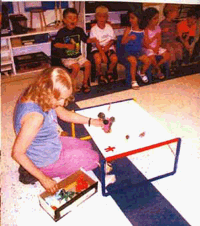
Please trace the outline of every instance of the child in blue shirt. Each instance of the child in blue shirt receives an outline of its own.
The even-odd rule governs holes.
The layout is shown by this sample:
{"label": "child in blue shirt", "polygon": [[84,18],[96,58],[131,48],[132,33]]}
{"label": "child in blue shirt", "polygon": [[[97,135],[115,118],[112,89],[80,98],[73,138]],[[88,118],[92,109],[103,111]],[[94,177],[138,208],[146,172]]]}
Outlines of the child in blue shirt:
{"label": "child in blue shirt", "polygon": [[139,86],[136,80],[136,74],[137,62],[138,60],[142,61],[143,65],[142,70],[137,72],[140,76],[143,82],[147,83],[148,79],[145,73],[149,67],[150,65],[150,61],[147,56],[143,54],[142,50],[144,34],[144,31],[140,29],[140,25],[141,15],[139,12],[129,11],[128,14],[129,18],[130,26],[127,27],[122,38],[122,39],[121,43],[126,45],[125,46],[126,57],[130,64],[131,65],[130,70],[131,75],[132,79],[132,88],[135,89],[139,89]]}

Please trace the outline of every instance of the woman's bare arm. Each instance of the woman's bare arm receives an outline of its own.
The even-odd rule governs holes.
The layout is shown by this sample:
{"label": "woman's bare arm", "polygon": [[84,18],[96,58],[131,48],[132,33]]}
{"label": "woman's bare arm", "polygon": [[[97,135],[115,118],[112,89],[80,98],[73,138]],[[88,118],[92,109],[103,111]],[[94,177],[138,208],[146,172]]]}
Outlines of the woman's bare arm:
{"label": "woman's bare arm", "polygon": [[56,192],[58,188],[56,182],[44,175],[33,163],[27,156],[26,153],[27,149],[34,139],[42,125],[44,117],[39,113],[35,112],[34,113],[30,113],[24,116],[21,122],[21,128],[16,138],[12,149],[12,153],[11,155],[13,159],[25,168],[28,172],[38,179],[44,188],[48,191],[52,193]]}
{"label": "woman's bare arm", "polygon": [[[71,122],[79,124],[87,124],[89,120],[89,118],[74,112],[66,110],[64,107],[58,107],[55,109],[58,117],[62,120],[67,122]],[[91,125],[98,126],[103,126],[103,124],[102,120],[96,119],[91,119]]]}

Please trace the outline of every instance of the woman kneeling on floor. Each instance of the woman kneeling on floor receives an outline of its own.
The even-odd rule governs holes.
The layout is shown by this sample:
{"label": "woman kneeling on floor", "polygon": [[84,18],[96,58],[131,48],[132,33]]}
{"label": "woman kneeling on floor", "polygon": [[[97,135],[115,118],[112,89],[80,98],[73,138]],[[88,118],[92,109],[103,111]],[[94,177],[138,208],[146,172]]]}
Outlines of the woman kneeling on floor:
{"label": "woman kneeling on floor", "polygon": [[20,173],[19,180],[24,184],[33,183],[38,180],[43,187],[50,193],[55,193],[58,189],[56,181],[52,178],[57,177],[64,178],[73,173],[82,167],[87,171],[96,168],[99,163],[99,155],[92,149],[91,144],[87,141],[83,141],[79,139],[70,137],[60,137],[58,133],[57,126],[58,126],[57,117],[64,121],[90,125],[99,127],[103,127],[103,122],[99,119],[89,119],[89,118],[67,110],[63,106],[72,99],[72,83],[69,75],[64,69],[57,67],[53,67],[44,70],[35,82],[28,87],[23,93],[17,102],[14,114],[14,125],[16,136],[12,151],[12,157],[16,162],[20,164],[19,173]]}

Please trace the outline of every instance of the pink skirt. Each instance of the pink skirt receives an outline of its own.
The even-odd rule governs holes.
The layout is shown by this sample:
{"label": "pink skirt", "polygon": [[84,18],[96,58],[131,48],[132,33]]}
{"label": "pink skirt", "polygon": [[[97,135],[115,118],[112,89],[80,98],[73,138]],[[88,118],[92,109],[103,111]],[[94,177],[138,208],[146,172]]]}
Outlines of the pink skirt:
{"label": "pink skirt", "polygon": [[59,158],[55,163],[51,164],[48,166],[40,168],[41,171],[47,176],[52,178],[56,177],[60,177],[62,179],[82,168],[87,171],[94,169],[98,167],[99,157],[98,153],[92,149],[92,148],[91,144],[87,141],[83,141],[77,138],[69,137],[65,136],[67,137],[62,136],[64,137],[60,137],[62,144],[62,149]]}

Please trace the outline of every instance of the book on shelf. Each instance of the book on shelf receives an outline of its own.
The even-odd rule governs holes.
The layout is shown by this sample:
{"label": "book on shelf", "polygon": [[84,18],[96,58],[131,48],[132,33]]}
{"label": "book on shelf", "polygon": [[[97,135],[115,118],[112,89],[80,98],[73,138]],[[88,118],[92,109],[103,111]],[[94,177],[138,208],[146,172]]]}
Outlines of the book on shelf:
{"label": "book on shelf", "polygon": [[22,44],[25,45],[30,45],[34,44],[35,40],[34,39],[31,39],[27,40],[22,40]]}
{"label": "book on shelf", "polygon": [[35,43],[32,42],[26,42],[22,44],[26,46],[27,45],[31,45]]}
{"label": "book on shelf", "polygon": [[1,63],[4,63],[8,61],[11,61],[11,58],[12,57],[8,56],[3,57],[2,55],[1,59]]}

